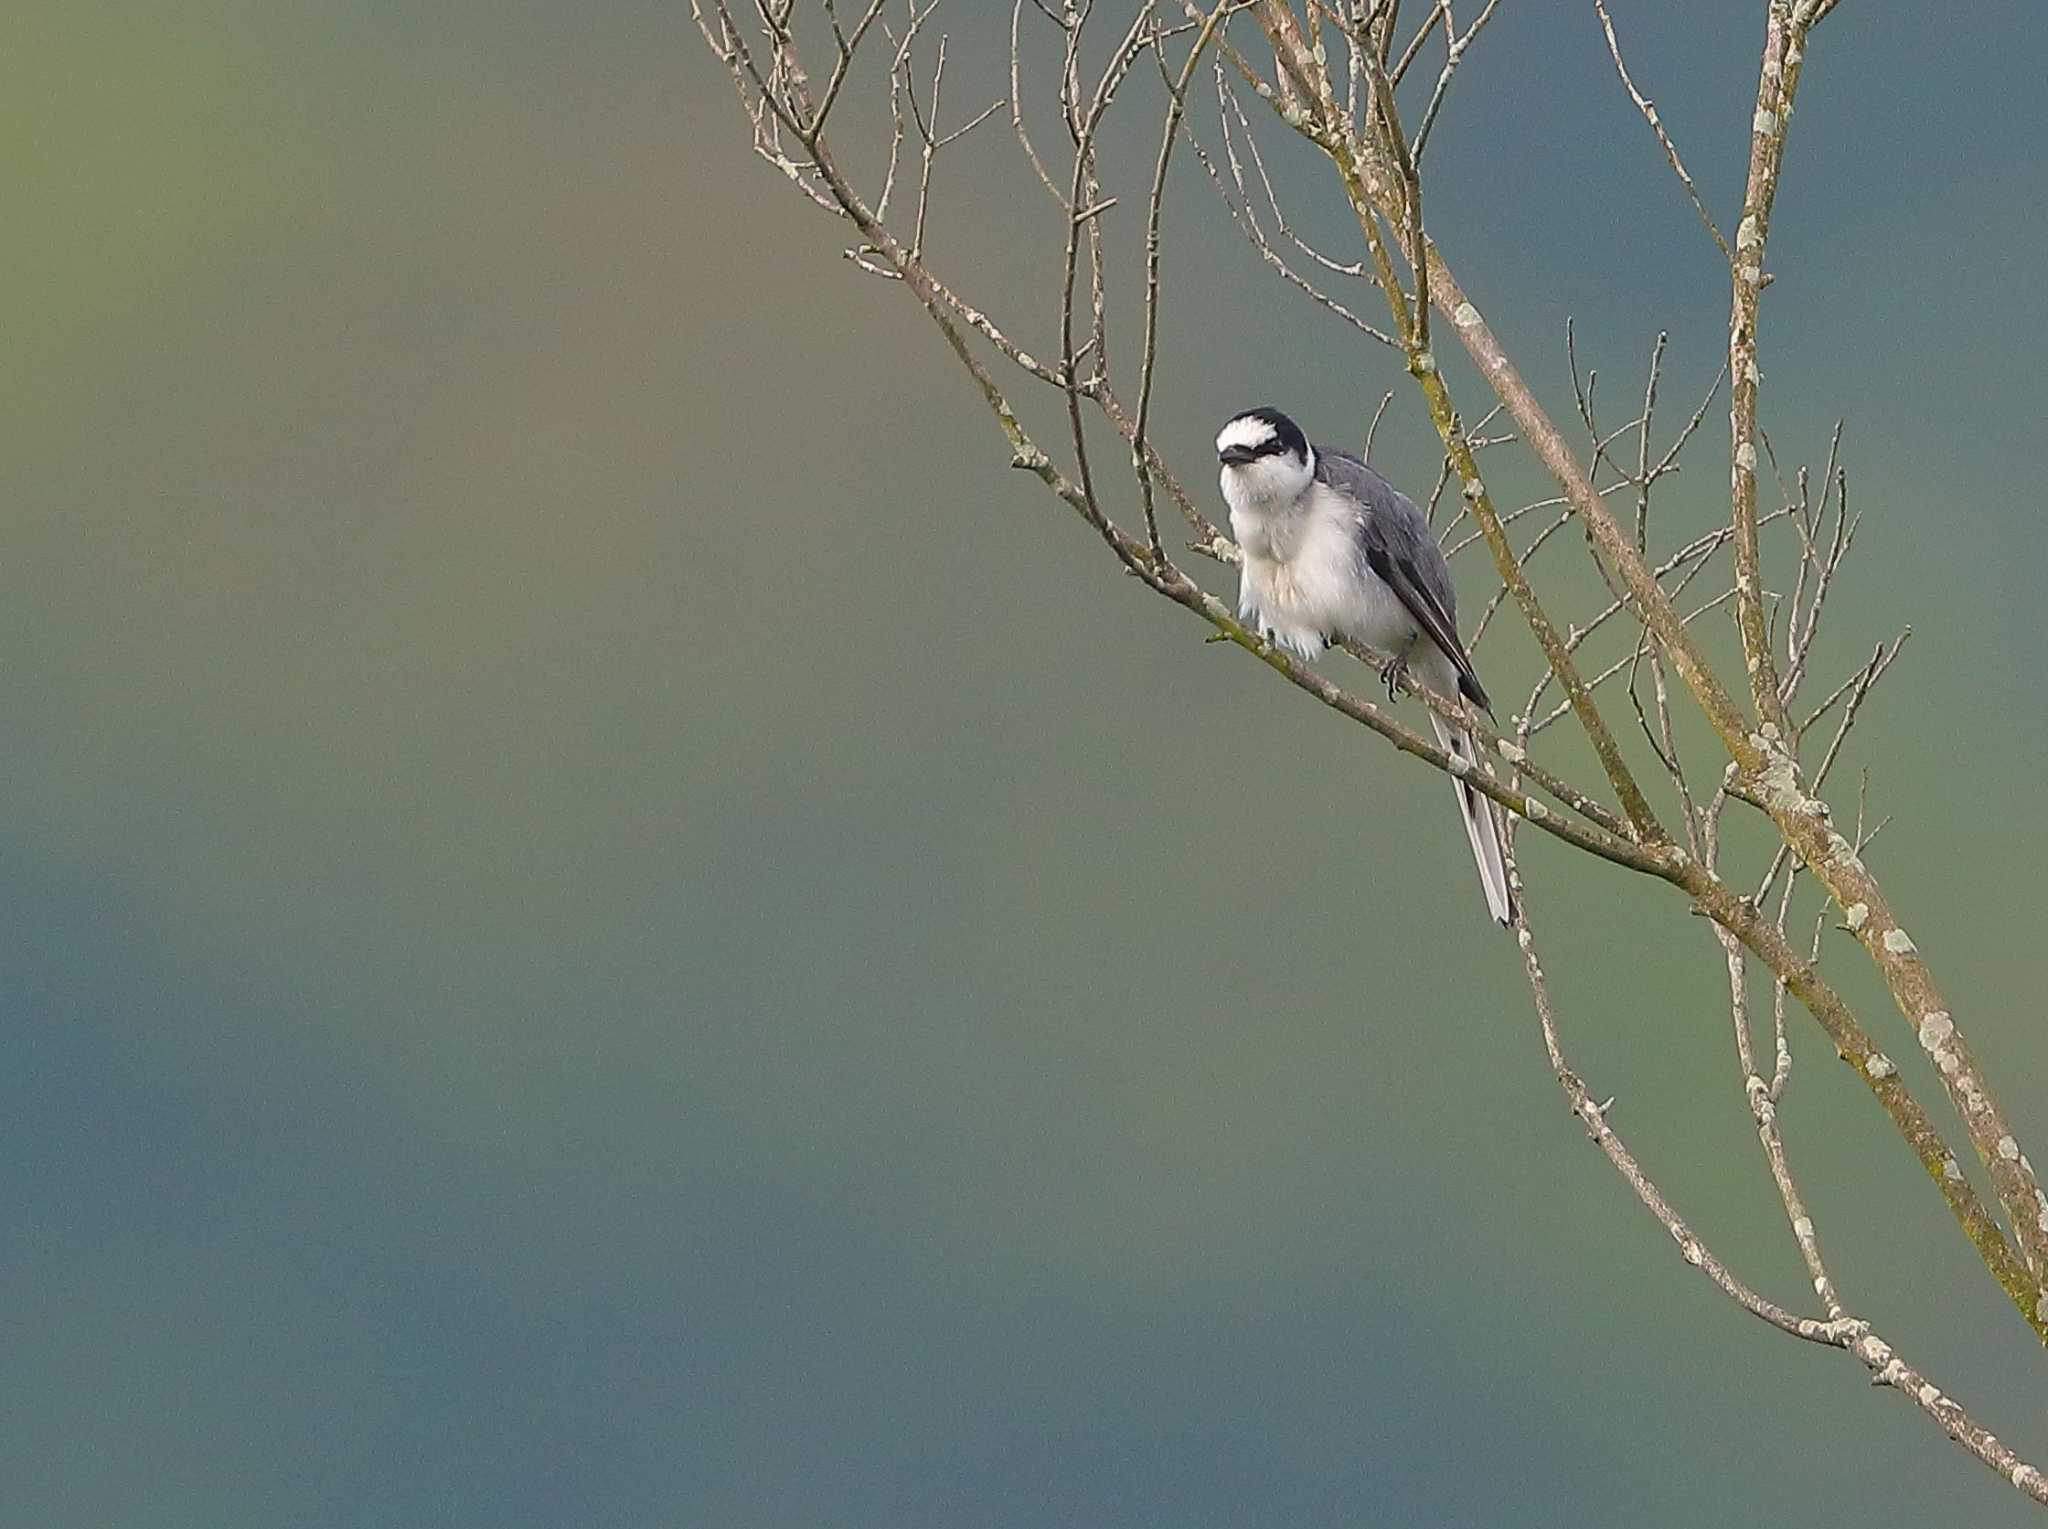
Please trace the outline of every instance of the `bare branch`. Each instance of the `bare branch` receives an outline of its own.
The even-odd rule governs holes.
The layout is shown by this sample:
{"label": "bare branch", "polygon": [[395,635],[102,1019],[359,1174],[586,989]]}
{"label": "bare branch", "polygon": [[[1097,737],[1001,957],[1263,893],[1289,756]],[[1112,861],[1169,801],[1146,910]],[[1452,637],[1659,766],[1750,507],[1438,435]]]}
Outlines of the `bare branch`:
{"label": "bare branch", "polygon": [[[1039,180],[1063,212],[1071,212],[1071,205],[1046,168],[1030,138],[1022,117],[1020,20],[1023,0],[1013,0],[1010,43],[1010,112],[1014,134]],[[1033,0],[1034,8],[1057,25],[1064,25],[1040,0]]]}
{"label": "bare branch", "polygon": [[[1764,1297],[1735,1275],[1676,1212],[1606,1118],[1613,1101],[1601,1104],[1570,1065],[1562,1049],[1556,1012],[1525,913],[1517,929],[1526,975],[1547,1056],[1572,1111],[1632,1191],[1671,1236],[1683,1260],[1735,1303],[1786,1335],[1849,1351],[1868,1369],[1874,1382],[1904,1394],[1966,1451],[2034,1500],[2048,1505],[2048,1476],[2014,1453],[1872,1331],[1868,1322],[1840,1313],[1839,1302],[1829,1298],[1830,1320],[1800,1317]],[[1832,1288],[1823,1266],[1815,1281]]]}
{"label": "bare branch", "polygon": [[1439,22],[1443,23],[1447,36],[1454,32],[1455,24],[1451,15],[1450,0],[1437,0],[1404,50],[1400,59],[1389,71],[1390,78],[1398,88],[1428,38]]}
{"label": "bare branch", "polygon": [[1594,0],[1612,59],[1626,91],[1651,128],[1701,221],[1719,249],[1725,261],[1733,266],[1735,255],[1700,196],[1652,102],[1643,95],[1634,82],[1622,58],[1615,30],[1603,0]]}
{"label": "bare branch", "polygon": [[[1252,0],[1220,0],[1208,15],[1175,81],[1169,82],[1170,101],[1150,193],[1146,229],[1146,295],[1140,390],[1132,451],[1134,470],[1140,484],[1149,549],[1155,563],[1164,562],[1154,504],[1153,478],[1146,461],[1145,448],[1157,352],[1160,252],[1160,224],[1171,152],[1185,109],[1187,91],[1196,67],[1221,20],[1232,11],[1244,8]],[[1162,45],[1155,37],[1153,45],[1156,54]]]}
{"label": "bare branch", "polygon": [[1776,1116],[1777,1106],[1771,1082],[1759,1075],[1749,1030],[1745,957],[1739,942],[1728,931],[1716,928],[1715,935],[1725,955],[1733,1023],[1743,1086],[1771,1173],[1814,1290],[1832,1321],[1842,1319],[1847,1313],[1822,1255],[1814,1225],[1791,1170]]}
{"label": "bare branch", "polygon": [[1462,36],[1455,35],[1448,0],[1442,0],[1446,36],[1451,39],[1447,45],[1446,59],[1415,137],[1414,158],[1420,160],[1445,98],[1453,73],[1479,32],[1493,16],[1500,0],[1488,0],[1479,16]]}
{"label": "bare branch", "polygon": [[[1185,122],[1182,129],[1230,215],[1262,260],[1317,304],[1378,343],[1399,349],[1399,340],[1372,325],[1296,271],[1274,247],[1253,211],[1230,127],[1228,112],[1234,110],[1243,123],[1243,114],[1219,65],[1217,72],[1222,140],[1236,195],[1229,190],[1211,158]],[[1248,148],[1265,188],[1278,231],[1319,264],[1339,275],[1364,276],[1363,266],[1343,266],[1323,255],[1294,234],[1265,175],[1248,123],[1244,125]]]}
{"label": "bare branch", "polygon": [[1763,610],[1760,557],[1756,531],[1757,411],[1760,379],[1757,336],[1764,255],[1793,103],[1804,65],[1804,29],[1790,8],[1774,0],[1768,10],[1764,50],[1753,120],[1744,214],[1736,235],[1729,334],[1730,416],[1738,617],[1753,701],[1759,718],[1784,729],[1789,726]]}
{"label": "bare branch", "polygon": [[853,63],[854,56],[865,35],[880,15],[886,0],[870,0],[868,7],[856,24],[850,37],[843,33],[834,10],[829,4],[826,8],[830,17],[838,54],[832,73],[810,122],[811,137],[821,132],[844,84]]}
{"label": "bare branch", "polygon": [[1525,976],[1537,1014],[1543,1043],[1553,1071],[1573,1113],[1583,1122],[1590,1136],[1638,1198],[1672,1238],[1686,1264],[1700,1271],[1717,1289],[1746,1310],[1786,1334],[1829,1346],[1844,1347],[1864,1329],[1861,1323],[1798,1316],[1757,1293],[1730,1270],[1680,1216],[1643,1169],[1606,1117],[1612,1101],[1602,1105],[1572,1068],[1563,1052],[1556,1013],[1545,974],[1525,913],[1518,921],[1517,933]]}
{"label": "bare branch", "polygon": [[1393,390],[1388,390],[1382,397],[1372,416],[1364,439],[1362,459],[1369,463],[1374,442],[1380,422],[1395,395]]}
{"label": "bare branch", "polygon": [[1101,76],[1084,115],[1078,115],[1077,59],[1085,12],[1075,13],[1072,0],[1067,0],[1069,25],[1066,79],[1076,145],[1067,204],[1081,209],[1068,222],[1061,304],[1061,366],[1076,467],[1082,491],[1105,535],[1107,530],[1093,481],[1080,405],[1082,397],[1072,384],[1077,374],[1074,332],[1074,300],[1080,241],[1084,228],[1092,241],[1091,272],[1094,320],[1091,342],[1097,370],[1107,376],[1106,332],[1103,315],[1102,261],[1099,226],[1089,212],[1101,201],[1093,172],[1093,139],[1098,128],[1143,45],[1145,32],[1152,18],[1155,0],[1145,0]]}

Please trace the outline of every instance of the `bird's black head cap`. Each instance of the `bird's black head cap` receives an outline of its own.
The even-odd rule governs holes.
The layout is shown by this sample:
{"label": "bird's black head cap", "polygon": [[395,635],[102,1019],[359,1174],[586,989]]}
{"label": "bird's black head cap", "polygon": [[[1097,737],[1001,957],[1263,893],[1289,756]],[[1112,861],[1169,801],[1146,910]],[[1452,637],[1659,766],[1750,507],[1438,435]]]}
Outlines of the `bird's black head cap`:
{"label": "bird's black head cap", "polygon": [[1246,434],[1232,428],[1251,422],[1264,426],[1257,439],[1219,449],[1226,460],[1249,461],[1261,457],[1288,454],[1306,462],[1309,456],[1309,446],[1303,431],[1290,417],[1271,405],[1242,410],[1225,424],[1222,440]]}

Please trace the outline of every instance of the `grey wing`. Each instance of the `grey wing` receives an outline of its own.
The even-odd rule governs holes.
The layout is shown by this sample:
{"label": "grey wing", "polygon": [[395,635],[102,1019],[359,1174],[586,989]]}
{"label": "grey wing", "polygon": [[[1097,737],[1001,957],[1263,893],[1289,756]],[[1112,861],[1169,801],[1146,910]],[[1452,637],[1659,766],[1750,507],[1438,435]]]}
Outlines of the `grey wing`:
{"label": "grey wing", "polygon": [[1456,668],[1461,693],[1481,707],[1490,710],[1490,702],[1459,637],[1456,622],[1456,597],[1448,565],[1422,511],[1358,457],[1337,448],[1318,448],[1316,473],[1332,486],[1354,497],[1368,509],[1361,531],[1361,550],[1373,572],[1392,589],[1421,628]]}

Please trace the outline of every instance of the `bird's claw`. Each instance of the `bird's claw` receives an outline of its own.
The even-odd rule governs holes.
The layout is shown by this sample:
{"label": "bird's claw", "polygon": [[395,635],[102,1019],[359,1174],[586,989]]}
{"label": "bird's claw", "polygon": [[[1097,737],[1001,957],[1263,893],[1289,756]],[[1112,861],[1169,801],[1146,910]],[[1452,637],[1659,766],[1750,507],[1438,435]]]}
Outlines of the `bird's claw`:
{"label": "bird's claw", "polygon": [[1383,672],[1388,698],[1390,704],[1398,700],[1402,686],[1407,677],[1408,667],[1408,659],[1406,653],[1394,655]]}

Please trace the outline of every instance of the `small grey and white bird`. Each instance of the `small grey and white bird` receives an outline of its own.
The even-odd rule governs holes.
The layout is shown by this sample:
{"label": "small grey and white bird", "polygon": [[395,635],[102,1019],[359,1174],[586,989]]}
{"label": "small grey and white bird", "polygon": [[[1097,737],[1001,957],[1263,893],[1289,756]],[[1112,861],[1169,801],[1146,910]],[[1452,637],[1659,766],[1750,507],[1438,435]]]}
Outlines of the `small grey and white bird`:
{"label": "small grey and white bird", "polygon": [[[1239,614],[1267,639],[1309,659],[1337,640],[1352,639],[1393,656],[1394,663],[1435,694],[1491,707],[1457,632],[1455,592],[1446,560],[1423,512],[1355,454],[1332,447],[1311,447],[1298,425],[1276,409],[1260,406],[1232,417],[1217,435],[1220,483],[1241,553]],[[1512,922],[1514,907],[1492,803],[1456,776],[1453,784],[1490,913],[1503,926]],[[1471,733],[1429,713],[1440,747],[1478,769],[1482,760]]]}

